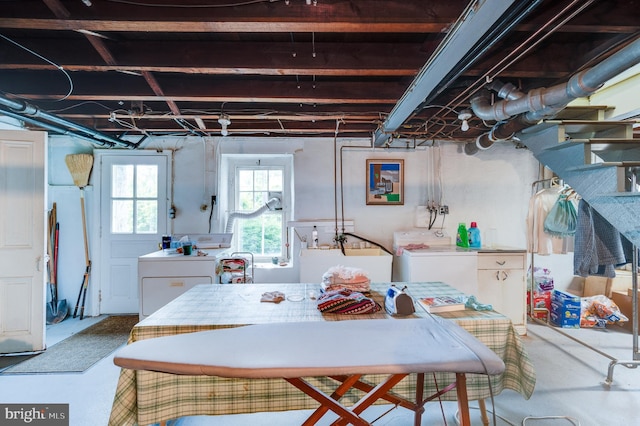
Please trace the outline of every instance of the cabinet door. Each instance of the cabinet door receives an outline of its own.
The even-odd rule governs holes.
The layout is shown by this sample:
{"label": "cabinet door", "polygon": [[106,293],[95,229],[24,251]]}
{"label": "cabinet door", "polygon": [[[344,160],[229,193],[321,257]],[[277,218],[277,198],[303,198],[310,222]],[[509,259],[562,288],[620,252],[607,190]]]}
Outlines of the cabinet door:
{"label": "cabinet door", "polygon": [[212,284],[212,277],[209,276],[193,277],[152,277],[142,278],[141,283],[141,310],[140,314],[141,318],[148,316],[188,290],[199,284]]}
{"label": "cabinet door", "polygon": [[478,255],[478,294],[481,302],[492,304],[495,310],[510,318],[518,333],[526,335],[526,300],[525,277],[525,253],[487,253]]}
{"label": "cabinet door", "polygon": [[523,284],[523,277],[522,270],[498,269],[494,270],[479,270],[478,278],[479,284],[479,292],[480,302],[492,304],[494,310],[510,318],[516,327],[525,323],[524,313]]}

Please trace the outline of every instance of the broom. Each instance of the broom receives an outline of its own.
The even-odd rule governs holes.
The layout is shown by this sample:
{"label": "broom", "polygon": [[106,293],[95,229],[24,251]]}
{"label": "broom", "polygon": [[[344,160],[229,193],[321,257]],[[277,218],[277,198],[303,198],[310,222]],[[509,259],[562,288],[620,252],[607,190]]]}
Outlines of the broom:
{"label": "broom", "polygon": [[80,319],[83,320],[86,297],[89,281],[91,267],[91,263],[89,256],[86,220],[84,194],[84,188],[88,185],[94,159],[92,154],[70,154],[66,156],[65,161],[73,179],[75,186],[79,187],[80,191],[80,197],[84,243],[86,267],[82,282],[72,318],[76,318],[80,306]]}

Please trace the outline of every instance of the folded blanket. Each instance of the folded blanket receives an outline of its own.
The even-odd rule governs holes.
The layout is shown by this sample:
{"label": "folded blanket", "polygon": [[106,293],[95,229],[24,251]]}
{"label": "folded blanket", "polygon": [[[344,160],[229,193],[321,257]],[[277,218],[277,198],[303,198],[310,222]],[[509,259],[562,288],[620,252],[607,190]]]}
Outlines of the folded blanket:
{"label": "folded blanket", "polygon": [[361,283],[339,284],[322,284],[321,287],[324,291],[338,291],[342,289],[352,290],[351,291],[367,293],[370,291],[370,281],[368,280]]}
{"label": "folded blanket", "polygon": [[362,269],[353,267],[347,267],[339,265],[330,268],[323,274],[322,281],[322,288],[327,291],[338,290],[344,288],[355,291],[359,291],[368,292],[370,289],[370,281],[367,272]]}
{"label": "folded blanket", "polygon": [[335,291],[329,291],[324,293],[319,297],[317,306],[320,311],[324,313],[355,314],[365,314],[374,313],[382,309],[375,301],[365,296],[364,294],[346,289]]}

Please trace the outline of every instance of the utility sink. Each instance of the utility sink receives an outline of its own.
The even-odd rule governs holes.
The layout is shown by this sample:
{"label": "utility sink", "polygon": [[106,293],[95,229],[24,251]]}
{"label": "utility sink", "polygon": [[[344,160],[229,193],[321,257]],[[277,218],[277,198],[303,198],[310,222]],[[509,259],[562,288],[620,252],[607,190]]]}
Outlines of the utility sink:
{"label": "utility sink", "polygon": [[318,283],[322,281],[323,274],[331,267],[336,266],[357,267],[366,271],[371,282],[391,282],[391,276],[393,256],[379,248],[367,248],[359,249],[345,248],[345,254],[339,249],[302,249],[300,252],[300,282],[305,283]]}
{"label": "utility sink", "polygon": [[361,249],[345,248],[345,255],[348,256],[385,256],[385,255],[389,256],[390,255],[379,248],[365,248]]}

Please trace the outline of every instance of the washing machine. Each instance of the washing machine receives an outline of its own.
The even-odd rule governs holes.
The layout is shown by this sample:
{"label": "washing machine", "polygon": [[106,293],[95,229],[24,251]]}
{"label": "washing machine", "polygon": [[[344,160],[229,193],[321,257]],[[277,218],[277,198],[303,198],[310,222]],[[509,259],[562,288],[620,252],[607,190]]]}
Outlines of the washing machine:
{"label": "washing machine", "polygon": [[450,236],[441,230],[412,230],[394,232],[393,282],[443,282],[469,295],[478,293],[477,266],[477,254],[476,250],[457,247]]}

